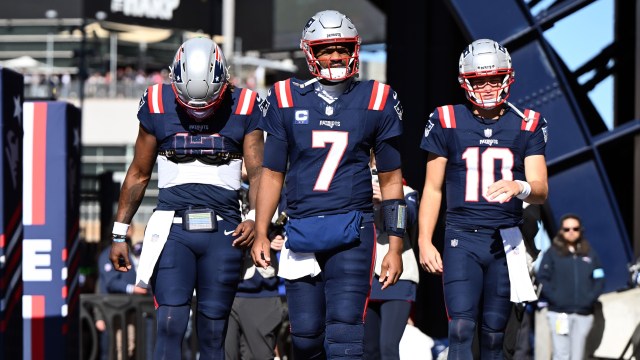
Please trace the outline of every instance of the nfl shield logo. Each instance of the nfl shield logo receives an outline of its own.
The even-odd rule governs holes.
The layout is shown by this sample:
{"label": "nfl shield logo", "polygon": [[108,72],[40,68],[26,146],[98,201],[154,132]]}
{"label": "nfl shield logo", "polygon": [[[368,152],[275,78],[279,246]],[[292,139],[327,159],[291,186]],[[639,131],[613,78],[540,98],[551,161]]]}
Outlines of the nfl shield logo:
{"label": "nfl shield logo", "polygon": [[458,243],[458,239],[452,239],[451,242],[451,247],[457,247]]}
{"label": "nfl shield logo", "polygon": [[331,116],[333,114],[334,110],[332,106],[326,106],[325,113],[327,116]]}
{"label": "nfl shield logo", "polygon": [[486,129],[484,129],[484,136],[488,138],[490,138],[492,135],[492,129],[488,128]]}

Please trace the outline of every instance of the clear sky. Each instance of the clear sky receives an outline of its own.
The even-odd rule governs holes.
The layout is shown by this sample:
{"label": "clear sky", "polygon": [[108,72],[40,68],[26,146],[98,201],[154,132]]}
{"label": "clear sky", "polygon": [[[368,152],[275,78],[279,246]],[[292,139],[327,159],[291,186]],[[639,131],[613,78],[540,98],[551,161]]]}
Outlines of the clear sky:
{"label": "clear sky", "polygon": [[[545,32],[545,37],[559,54],[570,70],[575,70],[596,55],[604,48],[614,41],[614,0],[598,0],[555,24],[555,26]],[[601,82],[590,92],[589,96],[608,127],[612,129],[613,119],[613,78],[610,76]],[[533,9],[534,14],[542,8],[546,8],[552,0],[544,0]],[[593,76],[592,72],[584,75],[579,79],[580,84],[586,82]]]}

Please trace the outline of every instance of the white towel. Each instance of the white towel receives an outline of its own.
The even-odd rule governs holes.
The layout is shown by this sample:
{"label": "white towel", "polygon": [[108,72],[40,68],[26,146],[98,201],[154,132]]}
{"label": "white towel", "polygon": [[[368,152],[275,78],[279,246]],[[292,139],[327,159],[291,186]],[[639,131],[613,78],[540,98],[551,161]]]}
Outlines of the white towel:
{"label": "white towel", "polygon": [[511,288],[511,295],[510,300],[515,303],[518,303],[538,300],[528,271],[526,250],[522,235],[518,227],[511,227],[513,228],[499,229],[503,240],[504,251],[505,250]]}
{"label": "white towel", "polygon": [[278,276],[279,276],[285,279],[292,280],[308,276],[314,277],[318,275],[321,271],[319,264],[316,259],[314,253],[297,253],[286,248],[286,243],[287,239],[285,239],[285,243],[281,249]]}
{"label": "white towel", "polygon": [[175,211],[167,211],[157,210],[154,211],[147,224],[144,236],[142,252],[137,270],[136,284],[143,288],[147,288],[157,261],[167,240],[173,221]]}
{"label": "white towel", "polygon": [[[245,257],[243,268],[244,266],[244,271],[243,280],[247,280],[252,278],[257,270],[263,278],[270,278],[276,276],[276,270],[274,266],[270,265],[265,269],[256,267],[253,263],[252,258],[248,252]],[[277,260],[274,253],[272,256],[272,263]]]}

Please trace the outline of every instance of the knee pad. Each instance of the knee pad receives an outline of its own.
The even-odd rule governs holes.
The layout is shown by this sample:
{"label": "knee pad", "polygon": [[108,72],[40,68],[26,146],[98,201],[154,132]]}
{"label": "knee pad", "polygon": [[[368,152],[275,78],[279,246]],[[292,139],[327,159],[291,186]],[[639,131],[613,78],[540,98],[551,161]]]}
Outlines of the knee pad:
{"label": "knee pad", "polygon": [[225,337],[228,321],[227,319],[216,319],[210,318],[198,311],[197,318],[197,333],[199,342],[200,356],[201,359],[224,359],[224,346]]}
{"label": "knee pad", "polygon": [[449,324],[449,337],[451,342],[460,343],[466,343],[471,344],[475,334],[475,328],[476,324],[474,321],[466,319],[452,319]]}
{"label": "knee pad", "polygon": [[363,340],[364,338],[364,324],[359,324],[332,323],[327,325],[327,347],[328,357],[332,358],[336,357],[345,358],[361,359],[364,352]]}
{"label": "knee pad", "polygon": [[158,308],[157,313],[157,329],[156,342],[154,354],[154,358],[180,358],[181,354],[181,345],[188,324],[190,309],[190,305],[174,306],[163,305]]}
{"label": "knee pad", "polygon": [[492,351],[498,350],[501,352],[503,347],[504,333],[502,332],[488,332],[483,329],[481,336],[481,346],[483,350],[486,349]]}
{"label": "knee pad", "polygon": [[291,337],[293,348],[293,352],[294,358],[305,359],[325,359],[326,357],[324,347],[324,338],[325,340],[324,331],[317,334],[297,334],[291,333]]}

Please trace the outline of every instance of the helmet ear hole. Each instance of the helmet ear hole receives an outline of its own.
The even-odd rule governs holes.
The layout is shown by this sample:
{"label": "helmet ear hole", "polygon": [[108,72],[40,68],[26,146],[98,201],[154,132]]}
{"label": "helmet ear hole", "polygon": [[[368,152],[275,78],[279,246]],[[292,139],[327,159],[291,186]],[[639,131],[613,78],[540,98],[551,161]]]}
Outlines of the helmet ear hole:
{"label": "helmet ear hole", "polygon": [[463,77],[459,76],[458,79],[459,84],[463,84],[464,82],[464,81]]}

